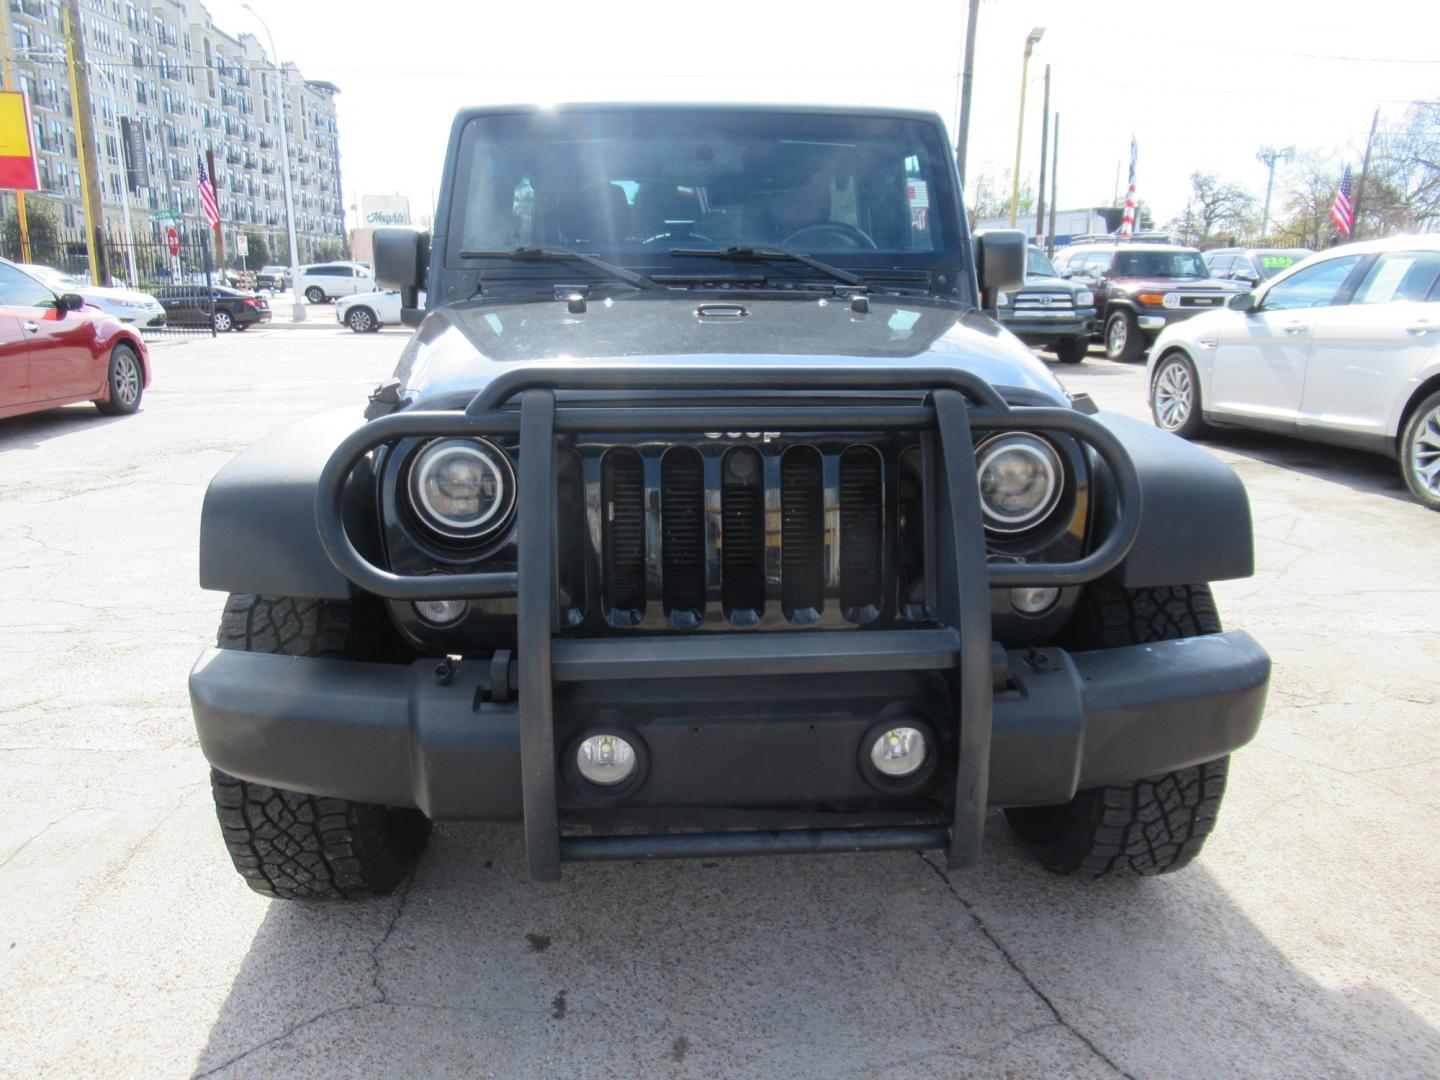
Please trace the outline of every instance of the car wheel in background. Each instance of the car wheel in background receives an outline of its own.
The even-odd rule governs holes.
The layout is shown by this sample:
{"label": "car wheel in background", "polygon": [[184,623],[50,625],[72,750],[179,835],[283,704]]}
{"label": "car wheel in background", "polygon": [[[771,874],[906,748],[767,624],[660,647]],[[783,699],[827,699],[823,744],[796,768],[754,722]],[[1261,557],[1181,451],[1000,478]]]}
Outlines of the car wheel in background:
{"label": "car wheel in background", "polygon": [[1403,476],[1412,493],[1420,503],[1430,509],[1440,511],[1440,391],[1425,398],[1413,411],[1404,427],[1400,445],[1400,457]]}
{"label": "car wheel in background", "polygon": [[1089,341],[1085,338],[1068,338],[1056,342],[1053,347],[1053,351],[1058,361],[1067,364],[1078,364],[1084,361],[1088,353]]}
{"label": "car wheel in background", "polygon": [[1178,352],[1172,352],[1163,357],[1156,367],[1150,390],[1150,408],[1156,426],[1185,438],[1197,438],[1209,429],[1202,416],[1199,381],[1194,366],[1188,357]]}
{"label": "car wheel in background", "polygon": [[1134,314],[1122,308],[1111,314],[1106,323],[1104,339],[1107,357],[1115,362],[1130,363],[1137,361],[1143,353],[1145,343]]}
{"label": "car wheel in background", "polygon": [[378,323],[373,313],[369,308],[362,306],[355,306],[346,314],[346,322],[350,329],[357,333],[363,333],[378,330]]}
{"label": "car wheel in background", "polygon": [[234,322],[232,316],[227,312],[223,310],[215,310],[213,317],[213,321],[214,329],[218,332],[228,332],[234,328]]}
{"label": "car wheel in background", "polygon": [[107,415],[121,415],[132,414],[138,410],[143,392],[144,376],[139,358],[132,346],[123,343],[115,346],[110,357],[108,378],[109,400],[95,402],[97,409]]}
{"label": "car wheel in background", "polygon": [[311,286],[305,290],[305,297],[308,302],[314,304],[319,304],[324,302],[326,298],[325,294],[321,288],[317,286]]}

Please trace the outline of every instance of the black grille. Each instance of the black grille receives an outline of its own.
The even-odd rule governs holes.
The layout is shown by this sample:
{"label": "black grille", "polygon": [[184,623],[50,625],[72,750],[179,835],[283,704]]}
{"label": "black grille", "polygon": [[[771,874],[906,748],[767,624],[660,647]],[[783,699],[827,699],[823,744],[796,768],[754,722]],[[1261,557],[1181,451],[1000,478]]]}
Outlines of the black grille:
{"label": "black grille", "polygon": [[847,611],[878,607],[881,601],[881,551],[883,520],[881,465],[877,452],[867,447],[852,447],[843,453],[840,464],[840,534],[841,607]]}
{"label": "black grille", "polygon": [[824,556],[823,483],[822,459],[818,451],[806,446],[787,451],[781,463],[782,607],[788,613],[808,609],[820,610],[823,606],[824,590],[823,560]]}
{"label": "black grille", "polygon": [[604,552],[606,605],[613,611],[642,611],[645,603],[645,525],[643,463],[639,453],[621,448],[605,454],[602,472],[602,511],[604,515]]}
{"label": "black grille", "polygon": [[762,611],[764,606],[764,508],[763,463],[757,452],[746,447],[732,451],[725,459],[722,480],[722,536],[721,557],[722,602],[726,611]]}
{"label": "black grille", "polygon": [[692,612],[700,616],[705,607],[705,539],[703,463],[699,453],[691,448],[676,448],[667,452],[662,461],[661,495],[663,601],[666,612]]}

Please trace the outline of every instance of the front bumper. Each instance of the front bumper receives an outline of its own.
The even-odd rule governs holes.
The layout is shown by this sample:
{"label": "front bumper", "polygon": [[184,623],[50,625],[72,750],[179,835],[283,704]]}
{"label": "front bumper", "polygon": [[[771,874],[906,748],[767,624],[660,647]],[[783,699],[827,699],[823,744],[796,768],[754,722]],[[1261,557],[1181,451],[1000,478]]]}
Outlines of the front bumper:
{"label": "front bumper", "polygon": [[1042,345],[1069,338],[1097,336],[1101,332],[1094,308],[1069,311],[1049,317],[1007,315],[1003,310],[999,316],[1000,323],[1027,344]]}
{"label": "front bumper", "polygon": [[[211,764],[227,773],[267,785],[386,805],[417,807],[434,819],[518,820],[523,814],[519,711],[515,701],[496,700],[497,673],[490,661],[462,661],[447,679],[436,675],[438,659],[393,666],[213,650],[204,653],[190,675],[190,693],[202,750]],[[1152,776],[1228,754],[1253,738],[1261,718],[1270,667],[1268,656],[1246,632],[1237,632],[1074,654],[1055,648],[1007,652],[1005,687],[994,691],[988,805],[1043,805],[1066,802],[1080,789]],[[718,702],[689,678],[617,678],[603,695],[578,689],[599,662],[592,642],[555,642],[557,747],[564,748],[594,726],[624,727],[637,735],[650,752],[647,779],[626,804],[696,808],[790,804],[801,808],[877,798],[856,763],[864,736],[880,718],[869,710],[888,695],[908,699],[908,716],[922,711],[942,716],[950,709],[941,683],[889,673],[866,693],[848,685],[827,696],[811,675],[766,676],[758,657],[786,649],[784,640],[737,658],[735,667],[764,698],[743,709],[744,691]],[[915,639],[913,655],[927,666],[946,646],[936,633],[896,631],[884,636]],[[561,804],[583,802],[584,793],[561,790]]]}

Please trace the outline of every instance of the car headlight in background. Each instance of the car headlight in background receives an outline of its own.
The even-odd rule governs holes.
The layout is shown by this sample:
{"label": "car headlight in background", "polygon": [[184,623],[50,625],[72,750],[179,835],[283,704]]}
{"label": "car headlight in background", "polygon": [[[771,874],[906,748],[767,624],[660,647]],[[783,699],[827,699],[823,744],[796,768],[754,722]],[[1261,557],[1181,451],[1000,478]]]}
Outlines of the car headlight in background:
{"label": "car headlight in background", "polygon": [[447,438],[431,442],[416,455],[410,466],[408,488],[412,507],[425,526],[448,539],[472,541],[491,535],[506,523],[515,497],[514,475],[506,454],[484,439]]}
{"label": "car headlight in background", "polygon": [[1181,297],[1179,293],[1170,292],[1163,295],[1163,306],[1167,309],[1178,309],[1181,305]]}
{"label": "car headlight in background", "polygon": [[1036,436],[1022,433],[1004,433],[986,440],[977,447],[977,465],[982,506],[987,528],[1000,533],[1017,533],[1036,525],[1048,515],[1059,501],[1063,488],[1063,468],[1058,454],[1048,442]]}
{"label": "car headlight in background", "polygon": [[1076,308],[1090,307],[1094,305],[1094,293],[1090,290],[1081,290],[1075,294],[1073,302]]}

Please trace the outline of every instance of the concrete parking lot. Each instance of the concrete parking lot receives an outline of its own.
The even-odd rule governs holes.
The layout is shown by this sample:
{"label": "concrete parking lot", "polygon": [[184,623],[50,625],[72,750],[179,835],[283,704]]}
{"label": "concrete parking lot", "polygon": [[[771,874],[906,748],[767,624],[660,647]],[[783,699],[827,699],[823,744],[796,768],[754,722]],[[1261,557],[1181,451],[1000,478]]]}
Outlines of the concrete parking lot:
{"label": "concrete parking lot", "polygon": [[[877,1077],[956,1076],[1420,1076],[1440,1073],[1440,635],[1440,517],[1411,503],[1392,465],[1376,457],[1256,435],[1229,435],[1208,445],[1245,478],[1257,527],[1258,575],[1215,588],[1226,625],[1250,629],[1276,660],[1268,715],[1257,741],[1236,757],[1218,830],[1197,865],[1172,878],[1087,886],[1046,875],[995,813],[978,867],[946,874],[936,853],[568,867],[559,886],[528,883],[517,828],[441,825],[414,877],[395,897],[343,908],[270,903],[247,891],[222,849],[185,694],[187,669],[213,637],[223,599],[196,587],[199,504],[209,477],[233,454],[290,420],[362,398],[393,366],[402,335],[356,335],[267,329],[156,348],[156,379],[138,416],[108,420],[86,405],[0,422],[0,784],[8,807],[0,822],[0,1073],[10,1076],[352,1075]],[[1143,370],[1095,357],[1061,376],[1109,409],[1144,416]]]}

